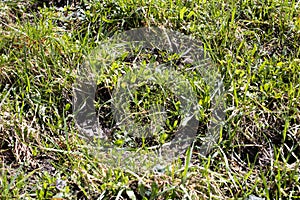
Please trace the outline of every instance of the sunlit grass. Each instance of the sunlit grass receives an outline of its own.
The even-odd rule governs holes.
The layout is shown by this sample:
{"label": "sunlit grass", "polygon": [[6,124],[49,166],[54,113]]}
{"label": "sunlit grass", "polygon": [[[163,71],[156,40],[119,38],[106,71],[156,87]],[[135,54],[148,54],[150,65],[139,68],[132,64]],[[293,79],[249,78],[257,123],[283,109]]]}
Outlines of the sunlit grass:
{"label": "sunlit grass", "polygon": [[[51,0],[52,5],[43,4],[38,1],[0,3],[0,195],[1,199],[50,199],[56,197],[67,199],[199,199],[243,199],[251,195],[269,199],[290,199],[300,197],[299,145],[300,137],[300,45],[300,3],[295,1],[271,1],[263,2],[247,0],[239,1],[135,1],[111,0],[103,3],[82,1],[79,3],[62,5]],[[99,44],[116,33],[144,26],[156,26],[171,29],[191,36],[203,42],[203,48],[211,58],[214,67],[222,74],[226,93],[226,118],[217,146],[205,157],[198,152],[201,146],[201,140],[195,141],[194,146],[167,167],[158,165],[156,169],[140,173],[140,165],[135,165],[136,160],[130,160],[132,167],[126,170],[119,165],[112,167],[106,163],[107,155],[100,156],[97,148],[91,149],[91,145],[100,141],[86,141],[79,137],[72,110],[72,87],[82,63]],[[111,143],[119,147],[128,147],[140,153],[141,157],[149,151],[148,147],[164,144],[170,140],[180,121],[178,107],[180,103],[169,91],[149,89],[155,87],[145,83],[135,95],[131,109],[136,112],[136,120],[142,119],[146,121],[152,119],[144,113],[151,107],[151,103],[164,104],[169,110],[164,134],[156,133],[155,137],[137,140],[118,129],[114,134],[108,130],[114,124],[109,98],[120,77],[132,69],[134,59],[139,60],[135,64],[145,65],[156,62],[152,52],[147,50],[141,54],[136,54],[130,57],[125,55],[114,63],[98,80],[98,98],[95,104],[100,114],[101,123],[108,131]],[[207,130],[206,124],[210,115],[209,90],[199,74],[183,74],[190,83],[199,98],[199,135],[203,135]],[[176,63],[177,55],[161,51],[155,54],[165,63]]]}

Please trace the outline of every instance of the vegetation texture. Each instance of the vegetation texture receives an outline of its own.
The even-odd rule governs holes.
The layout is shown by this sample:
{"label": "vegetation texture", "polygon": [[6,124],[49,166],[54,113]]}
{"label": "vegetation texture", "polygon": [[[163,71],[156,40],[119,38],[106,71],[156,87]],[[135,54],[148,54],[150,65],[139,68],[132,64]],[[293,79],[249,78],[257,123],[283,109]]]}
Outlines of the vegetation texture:
{"label": "vegetation texture", "polygon": [[[0,1],[0,199],[189,199],[243,199],[256,196],[267,199],[291,199],[300,198],[300,43],[300,2],[293,0],[175,0],[152,0],[60,1],[50,0],[46,1],[33,0],[29,1]],[[222,75],[225,88],[226,118],[218,143],[207,156],[201,156],[199,149],[201,145],[201,139],[197,139],[191,148],[166,168],[139,173],[133,170],[110,166],[88,148],[88,141],[80,137],[79,131],[75,124],[72,109],[72,86],[76,80],[77,72],[86,58],[100,43],[117,33],[141,27],[160,27],[180,32],[202,42],[204,51],[210,56],[213,65]],[[110,68],[99,78],[95,103],[101,124],[107,131],[110,140],[115,146],[128,147],[137,150],[165,143],[171,139],[180,121],[180,113],[178,107],[178,99],[168,92],[160,89],[159,85],[145,83],[137,90],[130,109],[136,113],[134,120],[151,123],[151,118],[146,116],[150,104],[162,104],[168,109],[166,127],[149,138],[145,137],[138,139],[124,133],[121,129],[113,130],[114,120],[111,113],[110,100],[112,91],[121,76],[131,70],[134,65],[146,65],[153,60],[159,63],[174,63],[179,66],[187,67],[176,55],[157,49],[144,49],[143,53],[130,56],[126,55],[112,63]],[[210,114],[209,90],[199,75],[185,74],[186,78],[191,84],[199,99],[199,137],[207,131],[207,124]]]}

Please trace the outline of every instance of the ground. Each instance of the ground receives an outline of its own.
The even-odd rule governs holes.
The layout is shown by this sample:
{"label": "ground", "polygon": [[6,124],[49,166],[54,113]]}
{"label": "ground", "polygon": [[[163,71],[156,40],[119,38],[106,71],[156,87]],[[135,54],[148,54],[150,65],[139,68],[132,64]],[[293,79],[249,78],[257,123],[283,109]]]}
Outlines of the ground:
{"label": "ground", "polygon": [[[0,1],[0,164],[1,168],[0,183],[0,198],[5,199],[220,199],[245,199],[251,195],[267,199],[293,199],[300,198],[300,72],[300,2],[294,1],[218,0],[206,1],[202,0],[176,1],[109,0],[105,1],[33,1]],[[124,54],[109,65],[97,80],[95,104],[100,123],[111,145],[129,148],[134,151],[147,152],[147,148],[162,145],[176,138],[176,131],[183,118],[180,113],[179,98],[170,90],[160,89],[160,84],[144,82],[138,87],[130,104],[130,111],[135,112],[132,120],[151,124],[154,119],[149,113],[152,102],[166,107],[165,126],[150,137],[135,138],[116,125],[110,100],[120,78],[129,73],[137,66],[147,66],[151,63],[158,66],[171,64],[190,85],[196,96],[199,110],[197,131],[198,137],[188,149],[180,154],[179,158],[166,167],[157,165],[155,170],[141,172],[137,168],[141,167],[140,160],[133,160],[129,169],[113,166],[105,161],[109,158],[98,155],[90,146],[98,142],[92,137],[87,139],[80,137],[80,130],[75,122],[73,85],[78,79],[78,72],[91,53],[104,42],[118,33],[142,27],[158,27],[178,32],[202,43],[201,47],[210,58],[211,67],[221,74],[225,91],[223,95],[225,119],[218,133],[218,141],[206,156],[201,155],[202,136],[208,132],[212,106],[210,88],[205,82],[201,74],[192,70],[196,66],[179,57],[180,55],[157,48],[145,48],[132,54]]]}

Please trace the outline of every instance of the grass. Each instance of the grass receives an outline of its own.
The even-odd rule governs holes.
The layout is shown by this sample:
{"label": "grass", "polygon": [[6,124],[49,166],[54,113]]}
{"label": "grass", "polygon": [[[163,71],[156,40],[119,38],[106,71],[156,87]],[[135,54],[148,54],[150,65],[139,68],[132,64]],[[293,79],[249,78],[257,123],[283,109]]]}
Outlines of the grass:
{"label": "grass", "polygon": [[[59,197],[65,199],[244,199],[250,195],[270,199],[293,199],[300,198],[300,146],[300,8],[300,1],[211,0],[172,1],[111,0],[100,3],[96,1],[80,1],[75,4],[68,1],[47,1],[43,4],[39,1],[0,1],[0,195],[1,199],[52,199]],[[133,169],[125,169],[108,165],[102,157],[94,155],[87,141],[79,137],[72,110],[73,102],[72,86],[76,81],[78,69],[98,45],[113,35],[130,29],[150,26],[162,27],[183,33],[203,42],[203,48],[210,57],[214,67],[222,74],[226,93],[224,97],[226,104],[226,120],[220,134],[218,145],[205,157],[200,155],[201,140],[197,139],[191,147],[166,168],[140,173],[136,168],[140,167],[136,160],[131,160]],[[131,110],[135,112],[134,120],[151,123],[152,117],[144,113],[154,103],[165,106],[168,110],[166,118],[166,127],[150,138],[144,137],[138,139],[127,134],[121,128],[109,133],[110,142],[120,147],[130,147],[136,151],[147,151],[146,147],[158,145],[171,141],[181,119],[178,99],[169,91],[160,90],[158,85],[152,85],[144,81],[136,91]],[[159,50],[145,50],[140,54],[124,55],[109,66],[106,72],[99,77],[96,104],[101,124],[109,131],[114,124],[110,100],[112,91],[123,74],[130,72],[135,64],[146,65],[152,62],[182,64],[178,55]],[[210,115],[209,87],[204,84],[200,74],[183,73],[183,77],[189,81],[199,100],[199,137],[208,130],[206,124]]]}

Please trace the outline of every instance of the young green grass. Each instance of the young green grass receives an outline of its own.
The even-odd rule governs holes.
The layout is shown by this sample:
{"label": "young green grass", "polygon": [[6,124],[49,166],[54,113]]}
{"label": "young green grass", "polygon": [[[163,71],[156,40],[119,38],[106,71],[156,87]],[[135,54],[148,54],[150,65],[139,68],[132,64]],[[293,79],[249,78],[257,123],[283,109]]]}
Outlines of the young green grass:
{"label": "young green grass", "polygon": [[[262,2],[253,0],[205,1],[200,0],[182,1],[141,1],[109,0],[103,2],[93,1],[65,2],[51,1],[44,3],[40,1],[27,1],[0,2],[0,199],[50,199],[56,197],[67,199],[243,199],[252,195],[267,199],[294,199],[300,197],[300,145],[300,44],[300,2],[275,0]],[[167,167],[141,173],[133,170],[110,166],[103,158],[94,153],[98,149],[91,149],[88,142],[79,137],[72,110],[72,85],[76,80],[77,72],[83,62],[103,40],[119,32],[145,26],[156,26],[171,29],[191,36],[203,42],[203,48],[210,57],[214,66],[222,75],[226,93],[223,97],[226,101],[226,118],[218,144],[207,156],[202,156],[198,151],[201,147],[201,136],[207,132],[206,124],[210,115],[209,90],[198,73],[194,76],[184,75],[191,84],[199,99],[200,111],[199,137],[191,148]],[[150,139],[135,140],[120,130],[111,133],[111,141],[122,147],[131,147],[135,151],[147,153],[146,147],[168,142],[179,122],[176,98],[164,96],[164,90],[153,93],[147,84],[136,93],[133,108],[137,113],[137,120],[141,119],[148,120],[152,118],[143,114],[152,103],[165,104],[170,110],[168,126],[163,134]],[[99,111],[102,125],[109,129],[114,123],[111,113],[109,96],[124,71],[130,70],[133,60],[125,56],[109,67],[111,67],[99,80],[96,107]],[[159,57],[159,61],[176,63],[177,59],[176,55],[163,52],[147,52],[141,55],[135,54],[132,59],[140,59],[140,63],[154,61]],[[138,162],[132,159],[133,169],[139,168]]]}

